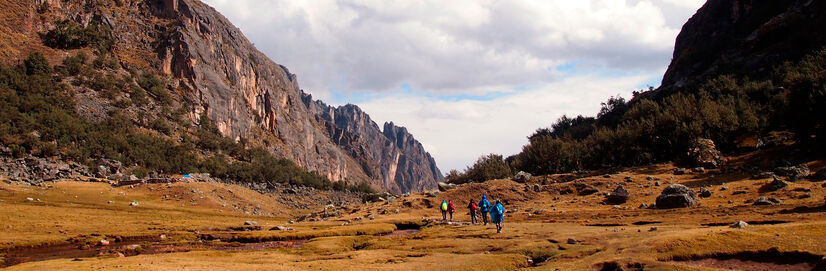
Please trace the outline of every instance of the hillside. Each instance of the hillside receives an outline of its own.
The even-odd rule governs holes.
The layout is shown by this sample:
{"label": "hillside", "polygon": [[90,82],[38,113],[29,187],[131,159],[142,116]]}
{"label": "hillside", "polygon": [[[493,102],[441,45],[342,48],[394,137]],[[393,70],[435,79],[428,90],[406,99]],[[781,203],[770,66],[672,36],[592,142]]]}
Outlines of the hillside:
{"label": "hillside", "polygon": [[[34,52],[42,53],[51,65],[66,66],[68,59],[78,63],[98,63],[89,71],[73,69],[60,80],[68,83],[79,115],[90,122],[104,122],[116,111],[140,130],[178,142],[191,138],[200,139],[194,131],[203,128],[204,120],[219,134],[248,148],[259,147],[277,157],[291,161],[304,170],[315,173],[334,182],[345,182],[351,185],[366,183],[376,189],[398,193],[434,189],[442,176],[433,159],[409,133],[394,125],[386,126],[384,131],[373,129],[375,123],[363,112],[358,120],[346,118],[325,119],[317,103],[299,87],[296,76],[285,67],[275,63],[255,48],[236,27],[212,8],[196,0],[133,1],[66,1],[15,0],[4,2],[3,10],[8,13],[2,23],[3,35],[9,36],[0,45],[4,62],[15,65]],[[196,144],[200,158],[206,161],[223,152]],[[135,163],[152,171],[164,171],[140,161],[120,161],[131,165]],[[341,134],[343,130],[351,140],[333,139]],[[370,129],[342,129],[348,127],[362,126]],[[221,171],[206,170],[214,175]],[[229,154],[230,163],[236,156]],[[396,146],[386,146],[392,140]],[[92,156],[107,156],[100,152]],[[118,160],[122,157],[105,157]]]}

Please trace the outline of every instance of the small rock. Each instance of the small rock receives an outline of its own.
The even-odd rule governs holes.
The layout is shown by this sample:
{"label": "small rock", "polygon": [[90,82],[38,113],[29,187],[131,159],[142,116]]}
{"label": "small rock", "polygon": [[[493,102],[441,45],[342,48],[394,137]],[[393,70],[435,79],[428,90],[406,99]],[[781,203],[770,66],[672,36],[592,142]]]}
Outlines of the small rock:
{"label": "small rock", "polygon": [[294,228],[282,226],[277,226],[270,229],[272,231],[290,231],[294,230]]}
{"label": "small rock", "polygon": [[28,197],[27,196],[26,201],[32,202],[33,200],[34,202],[34,198]]}
{"label": "small rock", "polygon": [[653,184],[656,186],[660,186],[662,184],[658,181],[657,181]]}
{"label": "small rock", "polygon": [[110,244],[109,240],[103,239],[98,242],[99,246],[109,246]]}
{"label": "small rock", "polygon": [[739,221],[730,225],[731,228],[737,228],[741,229],[746,228],[749,224],[743,221]]}
{"label": "small rock", "polygon": [[686,174],[687,170],[688,169],[682,168],[675,168],[673,172],[674,175],[682,175]]}
{"label": "small rock", "polygon": [[648,181],[652,181],[656,179],[652,176],[647,176],[646,179]]}
{"label": "small rock", "polygon": [[131,206],[139,206],[139,203],[137,201],[133,201],[128,205]]}
{"label": "small rock", "polygon": [[167,238],[168,237],[164,234],[162,234],[159,236],[159,240],[166,240]]}
{"label": "small rock", "polygon": [[576,240],[577,239],[572,238],[568,238],[567,241],[568,244],[577,244],[580,242]]}
{"label": "small rock", "polygon": [[724,186],[720,188],[720,191],[727,191],[729,188],[726,186]]}
{"label": "small rock", "polygon": [[115,252],[114,255],[115,257],[119,258],[123,258],[126,256],[123,253],[119,252]]}
{"label": "small rock", "polygon": [[696,167],[692,169],[692,172],[697,173],[703,173],[705,172],[705,168],[703,167]]}
{"label": "small rock", "polygon": [[246,221],[245,220],[244,225],[251,226],[258,226],[258,222],[254,221]]}
{"label": "small rock", "polygon": [[109,204],[113,204],[115,202],[110,200],[106,202]]}
{"label": "small rock", "polygon": [[704,198],[708,198],[712,196],[712,192],[709,190],[705,188],[701,188],[699,195],[700,197]]}
{"label": "small rock", "polygon": [[654,226],[653,226],[648,230],[649,232],[656,231],[658,230],[658,227]]}
{"label": "small rock", "polygon": [[771,201],[765,197],[760,197],[758,200],[754,201],[753,205],[758,206],[772,205],[776,204],[775,202]]}

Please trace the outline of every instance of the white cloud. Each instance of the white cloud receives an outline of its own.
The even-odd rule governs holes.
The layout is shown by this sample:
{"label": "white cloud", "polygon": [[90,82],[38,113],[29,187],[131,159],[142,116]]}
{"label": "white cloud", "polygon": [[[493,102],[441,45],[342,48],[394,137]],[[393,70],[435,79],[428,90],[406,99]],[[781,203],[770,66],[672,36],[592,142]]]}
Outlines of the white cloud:
{"label": "white cloud", "polygon": [[[412,1],[346,0],[204,0],[230,19],[266,54],[298,75],[301,86],[307,91],[331,104],[355,101],[377,121],[393,121],[408,128],[433,154],[443,169],[462,168],[481,154],[493,152],[508,154],[518,152],[526,137],[538,127],[546,126],[563,114],[595,114],[601,101],[620,92],[627,92],[661,76],[671,57],[675,37],[685,20],[701,6],[703,1],[691,0],[543,0],[530,1],[465,0],[449,1],[430,0]],[[487,102],[461,97],[511,93]],[[574,70],[561,71],[555,67],[576,63]],[[414,92],[398,92],[402,85],[409,86]],[[439,99],[440,95],[452,95],[453,100]],[[345,99],[331,100],[334,94]]]}

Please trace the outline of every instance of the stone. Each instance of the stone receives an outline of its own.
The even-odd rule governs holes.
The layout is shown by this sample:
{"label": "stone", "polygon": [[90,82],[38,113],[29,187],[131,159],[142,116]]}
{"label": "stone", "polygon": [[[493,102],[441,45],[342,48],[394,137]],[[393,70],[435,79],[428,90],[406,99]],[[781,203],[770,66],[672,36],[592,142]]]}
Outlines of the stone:
{"label": "stone", "polygon": [[752,176],[752,179],[762,179],[773,178],[778,177],[772,172],[761,172]]}
{"label": "stone", "polygon": [[630,194],[622,185],[620,185],[610,193],[607,197],[605,201],[610,204],[622,204],[628,201]]}
{"label": "stone", "polygon": [[774,177],[773,181],[763,186],[765,190],[771,191],[775,191],[783,189],[787,187],[788,187],[788,183],[779,179],[780,178]]}
{"label": "stone", "polygon": [[685,186],[680,184],[671,184],[663,190],[661,194],[656,199],[656,204],[657,208],[661,209],[682,208],[688,207],[692,207],[697,205],[697,199],[695,194],[692,190]]}
{"label": "stone", "polygon": [[765,197],[760,197],[759,199],[753,202],[753,205],[758,206],[773,205],[777,204],[775,202],[771,201]]}
{"label": "stone", "polygon": [[101,239],[100,241],[99,239],[98,245],[101,246],[108,246],[110,245],[110,241],[109,241],[105,239]]}
{"label": "stone", "polygon": [[731,228],[736,228],[741,229],[745,228],[750,225],[749,224],[743,221],[739,221],[730,225]]}
{"label": "stone", "polygon": [[709,190],[705,188],[701,188],[699,195],[700,197],[704,198],[708,198],[712,196],[712,192]]}
{"label": "stone", "polygon": [[675,168],[673,172],[674,175],[683,175],[687,173],[687,169],[683,168]]}
{"label": "stone", "polygon": [[573,238],[568,238],[567,241],[567,243],[572,245],[574,244],[578,244],[579,242],[579,241]]}
{"label": "stone", "polygon": [[536,192],[540,192],[541,190],[541,186],[538,184],[534,184],[533,187],[533,191]]}
{"label": "stone", "polygon": [[427,196],[431,198],[434,198],[438,196],[439,195],[439,191],[430,191],[426,193]]}
{"label": "stone", "polygon": [[653,184],[656,186],[661,186],[661,183],[658,181],[657,181]]}
{"label": "stone", "polygon": [[573,184],[577,191],[577,194],[581,196],[590,195],[599,192],[599,190],[593,186],[587,184],[581,183],[575,183]]}
{"label": "stone", "polygon": [[291,227],[280,226],[276,226],[272,228],[270,228],[270,231],[291,231],[295,229]]}
{"label": "stone", "polygon": [[135,201],[131,201],[133,202],[130,202],[129,206],[139,206],[139,202]]}
{"label": "stone", "polygon": [[646,179],[648,181],[652,181],[656,179],[652,176],[647,176]]}
{"label": "stone", "polygon": [[524,183],[530,181],[532,177],[532,175],[523,171],[519,171],[512,179],[512,180],[520,183]]}
{"label": "stone", "polygon": [[650,207],[646,204],[646,203],[642,203],[637,207],[640,209],[646,209]]}
{"label": "stone", "polygon": [[650,232],[659,230],[658,229],[658,227],[654,226],[653,226],[651,227],[650,228],[648,231]]}
{"label": "stone", "polygon": [[249,226],[258,226],[258,222],[256,221],[246,221],[245,220],[244,225]]}
{"label": "stone", "polygon": [[692,169],[692,172],[697,173],[704,173],[706,171],[704,167],[696,167]]}
{"label": "stone", "polygon": [[454,189],[458,187],[458,185],[454,184],[447,183],[443,182],[439,182],[438,185],[438,187],[439,191],[443,192],[449,190]]}
{"label": "stone", "polygon": [[712,168],[712,169],[720,167],[722,165],[723,161],[721,152],[717,150],[715,144],[712,140],[703,138],[697,138],[690,143],[687,155],[690,161],[695,167]]}
{"label": "stone", "polygon": [[810,175],[810,170],[805,164],[801,164],[796,166],[783,167],[779,167],[775,168],[773,172],[777,175],[782,176],[789,177],[789,181],[796,181],[804,178]]}

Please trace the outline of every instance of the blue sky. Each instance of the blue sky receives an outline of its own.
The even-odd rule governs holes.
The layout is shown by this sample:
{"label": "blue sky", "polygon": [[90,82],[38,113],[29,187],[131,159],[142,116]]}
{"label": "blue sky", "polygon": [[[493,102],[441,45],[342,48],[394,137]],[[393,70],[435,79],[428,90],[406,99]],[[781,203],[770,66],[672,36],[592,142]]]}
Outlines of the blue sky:
{"label": "blue sky", "polygon": [[379,124],[389,120],[406,127],[435,158],[441,170],[463,169],[481,155],[492,153],[508,155],[519,152],[530,134],[538,128],[547,126],[562,115],[595,115],[601,102],[616,94],[629,98],[632,91],[658,86],[672,55],[674,41],[682,25],[705,2],[697,0],[535,0],[498,1],[494,0],[415,1],[331,0],[205,0],[232,21],[265,54],[297,75],[301,88],[332,105],[357,104]]}

